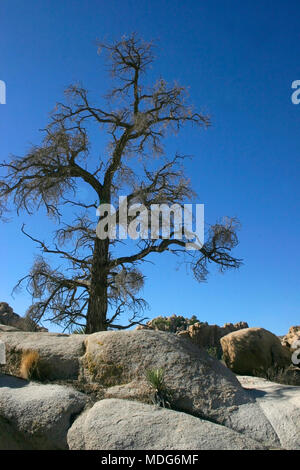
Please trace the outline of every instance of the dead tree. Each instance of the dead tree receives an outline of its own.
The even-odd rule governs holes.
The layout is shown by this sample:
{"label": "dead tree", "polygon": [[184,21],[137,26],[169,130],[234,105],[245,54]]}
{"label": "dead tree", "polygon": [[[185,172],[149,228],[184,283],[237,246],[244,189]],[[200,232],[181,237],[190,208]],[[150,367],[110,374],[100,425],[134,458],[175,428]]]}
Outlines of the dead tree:
{"label": "dead tree", "polygon": [[[29,309],[28,315],[39,323],[44,317],[71,330],[82,325],[87,333],[114,328],[127,328],[142,321],[140,313],[146,303],[138,294],[145,279],[139,267],[151,253],[185,253],[196,279],[201,282],[207,278],[209,262],[217,264],[221,270],[240,267],[241,261],[229,253],[237,245],[236,222],[233,218],[211,226],[208,232],[206,241],[200,250],[187,253],[185,249],[186,240],[171,239],[137,240],[133,254],[130,247],[126,255],[119,256],[118,247],[124,240],[99,239],[96,235],[95,211],[102,202],[115,204],[119,194],[128,194],[128,203],[141,203],[148,209],[153,204],[182,204],[194,197],[189,181],[184,174],[184,157],[177,155],[170,159],[166,158],[162,142],[169,131],[178,132],[183,125],[190,123],[202,129],[210,125],[209,117],[195,111],[189,104],[185,88],[176,84],[169,85],[162,78],[151,86],[145,84],[145,74],[153,59],[153,46],[133,35],[112,44],[102,44],[98,46],[107,56],[112,76],[113,88],[103,101],[104,106],[91,103],[88,92],[83,87],[76,85],[67,88],[65,102],[58,103],[44,132],[42,143],[34,147],[23,157],[12,157],[10,161],[1,164],[4,174],[0,180],[0,206],[3,215],[11,200],[18,213],[23,210],[30,214],[44,206],[48,215],[56,217],[60,225],[53,238],[53,246],[35,238],[22,228],[23,232],[40,246],[42,254],[35,261],[29,274],[19,281],[18,286],[25,282],[28,289],[36,301]],[[90,137],[93,125],[109,139],[104,157],[95,157]],[[69,205],[78,209],[78,215],[71,225],[64,223],[64,208]],[[90,187],[90,203],[83,202],[77,191],[79,181]],[[68,269],[53,269],[48,260],[51,254],[63,259]],[[120,325],[115,322],[124,310],[130,317],[127,325]]]}

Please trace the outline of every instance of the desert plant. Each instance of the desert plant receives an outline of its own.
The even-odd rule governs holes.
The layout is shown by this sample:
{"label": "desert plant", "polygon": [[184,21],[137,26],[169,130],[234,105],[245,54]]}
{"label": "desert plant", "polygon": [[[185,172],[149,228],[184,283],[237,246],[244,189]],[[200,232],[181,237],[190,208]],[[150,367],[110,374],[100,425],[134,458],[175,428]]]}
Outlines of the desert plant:
{"label": "desert plant", "polygon": [[23,352],[21,360],[20,369],[20,373],[21,377],[27,380],[30,380],[36,378],[40,378],[39,365],[40,356],[38,352],[33,350],[30,350]]}
{"label": "desert plant", "polygon": [[164,386],[164,372],[163,368],[160,368],[156,369],[148,369],[146,372],[146,376],[148,381],[150,385],[152,385],[154,389],[160,390],[165,387]]}
{"label": "desert plant", "polygon": [[77,328],[72,331],[73,334],[86,334],[86,330],[85,326],[80,326],[82,327]]}
{"label": "desert plant", "polygon": [[257,377],[263,378],[269,381],[280,384],[289,385],[294,385],[298,386],[300,383],[299,374],[296,368],[286,367],[281,367],[275,364],[265,370],[261,369],[255,370],[253,375]]}
{"label": "desert plant", "polygon": [[170,327],[170,322],[169,318],[160,316],[155,318],[151,321],[151,324],[152,328],[164,331],[169,331]]}
{"label": "desert plant", "polygon": [[223,358],[223,356],[222,349],[217,347],[218,346],[210,346],[206,348],[206,352],[212,357],[217,360],[222,360]]}
{"label": "desert plant", "polygon": [[180,315],[173,315],[168,317],[159,316],[151,320],[147,325],[154,329],[164,331],[168,331],[174,333],[181,331],[187,330],[189,326],[199,322],[196,316],[194,314],[190,319],[184,317]]}
{"label": "desert plant", "polygon": [[156,369],[148,369],[146,372],[146,377],[148,382],[154,390],[154,395],[153,393],[152,400],[153,404],[166,408],[166,407],[171,408],[172,406],[172,392],[166,387],[164,379],[164,372],[163,368],[158,368]]}
{"label": "desert plant", "polygon": [[192,325],[199,322],[198,318],[194,315],[192,315],[192,316],[188,321],[190,326],[191,325]]}

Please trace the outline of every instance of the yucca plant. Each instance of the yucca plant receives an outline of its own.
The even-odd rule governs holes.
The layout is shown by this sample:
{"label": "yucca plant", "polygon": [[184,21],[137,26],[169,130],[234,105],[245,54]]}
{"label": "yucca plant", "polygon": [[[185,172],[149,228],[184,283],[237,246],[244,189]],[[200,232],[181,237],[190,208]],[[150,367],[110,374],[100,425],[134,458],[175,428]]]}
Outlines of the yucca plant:
{"label": "yucca plant", "polygon": [[86,334],[86,330],[85,326],[80,326],[82,327],[78,327],[78,328],[73,330],[72,333],[73,334]]}
{"label": "yucca plant", "polygon": [[157,369],[148,369],[146,372],[146,376],[148,381],[155,389],[160,390],[163,388],[164,388],[164,372],[163,368],[159,368]]}
{"label": "yucca plant", "polygon": [[172,392],[166,387],[164,379],[164,368],[158,368],[156,369],[148,369],[146,372],[146,378],[148,382],[152,387],[154,389],[154,393],[152,399],[153,404],[166,408],[166,407],[171,408],[172,400]]}

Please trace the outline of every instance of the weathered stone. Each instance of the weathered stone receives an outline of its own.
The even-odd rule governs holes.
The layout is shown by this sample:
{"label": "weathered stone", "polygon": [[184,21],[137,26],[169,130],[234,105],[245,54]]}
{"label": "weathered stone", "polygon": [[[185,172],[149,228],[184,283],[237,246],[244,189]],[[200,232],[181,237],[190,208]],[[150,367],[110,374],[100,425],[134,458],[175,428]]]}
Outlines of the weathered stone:
{"label": "weathered stone", "polygon": [[266,416],[262,411],[258,403],[250,403],[243,404],[237,407],[227,414],[223,422],[226,427],[239,431],[242,435],[248,436],[257,441],[263,443],[270,448],[280,448],[281,446],[280,441],[273,427]]}
{"label": "weathered stone", "polygon": [[[241,387],[234,374],[222,364],[210,356],[202,349],[193,344],[190,340],[183,339],[173,334],[157,331],[136,330],[124,332],[100,332],[86,337],[86,353],[82,361],[83,374],[82,378],[89,382],[98,383],[102,391],[102,397],[109,398],[139,400],[146,403],[152,403],[153,390],[146,381],[145,374],[147,370],[152,369],[163,368],[165,372],[165,384],[168,390],[173,392],[172,405],[174,409],[192,414],[196,416],[213,420],[221,424],[228,422],[228,426],[237,431],[244,432],[259,442],[266,437],[261,432],[261,424],[268,429],[270,438],[267,445],[279,444],[271,426],[252,399]],[[239,419],[229,420],[232,413],[237,417],[240,407],[247,404],[253,404],[251,411],[253,415],[254,430],[250,426],[245,430],[244,422],[240,428]]]}
{"label": "weathered stone", "polygon": [[[281,446],[286,449],[300,449],[300,388],[296,386],[294,387],[270,382],[264,379],[246,376],[237,376],[240,383],[249,391],[260,407],[265,415],[268,419],[279,438]],[[248,419],[252,419],[250,414]]]}
{"label": "weathered stone", "polygon": [[231,332],[240,330],[241,329],[248,328],[248,324],[244,322],[240,322],[234,325],[231,323],[227,323],[222,327],[215,325],[210,325],[207,323],[203,323],[199,322],[192,325],[188,327],[188,333],[191,340],[193,342],[199,346],[206,349],[211,348],[216,348],[217,354],[221,356],[222,347],[221,349],[220,339]]}
{"label": "weathered stone", "polygon": [[243,391],[234,374],[224,366],[188,340],[182,339],[175,335],[159,331],[134,330],[136,331],[117,332],[113,331],[95,333],[86,337],[86,352],[82,360],[82,380],[97,383],[102,387],[109,388],[109,393],[113,392],[113,387],[117,387],[118,397],[122,397],[122,389],[127,397],[130,389],[140,390],[143,396],[149,388],[146,379],[146,371],[151,369],[164,368],[166,386],[174,391],[174,400],[175,406],[182,410],[203,416],[219,416],[229,407],[248,402],[248,398]]}
{"label": "weathered stone", "polygon": [[89,410],[83,413],[74,423],[68,433],[68,443],[71,450],[153,450],[157,449],[172,450],[226,450],[263,449],[264,447],[255,441],[225,427],[182,413],[132,401],[113,399],[106,399],[97,403]]}
{"label": "weathered stone", "polygon": [[53,333],[35,332],[25,332],[21,331],[13,332],[0,332],[0,340],[6,344],[6,359],[7,363],[3,368],[4,372],[21,377],[21,364],[22,358],[27,351],[36,351],[39,355],[38,366],[40,378],[44,380],[78,379],[80,358],[85,353],[84,341],[84,335],[66,335]]}
{"label": "weathered stone", "polygon": [[[165,386],[171,400],[171,407],[178,412],[184,412],[209,421],[214,421],[242,434],[245,439],[250,438],[272,448],[278,448],[282,445],[272,425],[251,393],[243,388],[233,373],[221,363],[208,355],[204,349],[197,346],[189,340],[175,334],[150,330],[118,331],[101,332],[90,335],[65,335],[44,333],[8,332],[0,332],[0,341],[5,341],[8,364],[0,367],[8,368],[12,373],[20,374],[21,358],[27,357],[28,351],[32,353],[34,358],[38,358],[38,366],[48,380],[71,380],[76,387],[97,399],[113,399],[137,401],[148,404],[152,403],[155,389],[146,381],[146,371],[153,369],[164,369]],[[21,448],[25,448],[27,444],[21,427],[21,433],[17,422],[13,436],[10,430],[13,425],[2,419],[1,428],[8,436],[3,447],[12,448],[20,444]],[[32,440],[28,444],[28,449],[33,446]]]}
{"label": "weathered stone", "polygon": [[275,366],[284,368],[291,364],[291,357],[287,349],[282,346],[280,340],[272,333],[262,328],[247,328],[229,334],[221,338],[221,344],[226,365],[235,373],[243,375],[255,375],[262,371],[266,371],[271,367]]}
{"label": "weathered stone", "polygon": [[75,418],[84,408],[88,400],[86,396],[70,388],[57,385],[45,385],[34,383],[30,383],[14,377],[0,375],[0,450],[24,450],[28,449],[35,450],[44,450],[67,449],[67,433]]}

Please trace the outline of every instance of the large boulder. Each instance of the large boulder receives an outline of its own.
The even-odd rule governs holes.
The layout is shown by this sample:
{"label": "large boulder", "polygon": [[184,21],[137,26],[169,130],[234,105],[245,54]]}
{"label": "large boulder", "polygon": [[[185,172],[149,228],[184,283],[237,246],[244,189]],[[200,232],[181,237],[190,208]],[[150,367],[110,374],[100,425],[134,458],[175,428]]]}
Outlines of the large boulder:
{"label": "large boulder", "polygon": [[54,333],[38,332],[26,332],[20,331],[14,332],[4,332],[0,330],[0,340],[4,342],[6,346],[6,365],[2,366],[4,372],[21,377],[26,377],[26,366],[31,367],[30,363],[25,364],[27,353],[37,352],[36,357],[35,378],[43,380],[54,380],[77,379],[79,374],[80,358],[85,353],[84,335],[67,335]]}
{"label": "large boulder", "polygon": [[286,449],[300,450],[300,390],[298,386],[293,387],[270,382],[261,378],[245,376],[238,376],[237,378],[245,389],[247,389],[256,401],[271,424],[279,438],[281,446]]}
{"label": "large boulder", "polygon": [[68,442],[70,450],[153,450],[157,449],[172,450],[249,450],[264,449],[263,445],[255,441],[225,427],[182,413],[132,401],[113,399],[105,399],[98,402],[90,409],[79,416],[68,432]]}
{"label": "large boulder", "polygon": [[101,387],[105,388],[112,399],[115,389],[118,398],[128,398],[127,393],[134,392],[128,397],[132,398],[151,397],[151,390],[146,379],[147,370],[163,368],[166,386],[174,392],[174,404],[177,408],[203,416],[220,416],[221,410],[247,402],[248,398],[245,394],[234,374],[222,364],[211,357],[204,351],[187,340],[180,338],[174,334],[158,331],[135,330],[123,332],[111,331],[95,333],[85,338],[86,352],[82,359],[82,375],[81,379],[91,383],[98,383]]}
{"label": "large boulder", "polygon": [[68,387],[57,385],[45,385],[34,383],[30,383],[14,377],[0,375],[0,450],[46,450],[67,449],[67,434],[68,430],[77,416],[84,408],[88,400],[86,396]]}
{"label": "large boulder", "polygon": [[[260,442],[268,442],[268,445],[278,445],[278,439],[271,426],[256,403],[243,389],[233,373],[220,362],[213,358],[190,341],[166,332],[146,330],[134,330],[136,331],[118,332],[112,331],[95,333],[86,337],[86,352],[82,359],[82,375],[81,379],[98,386],[102,391],[102,398],[112,398],[136,400],[151,403],[153,390],[147,382],[145,376],[147,370],[163,368],[165,374],[165,385],[168,390],[173,393],[172,405],[174,409],[217,422],[247,435]],[[250,412],[254,419],[249,423],[245,417]]]}
{"label": "large boulder", "polygon": [[229,334],[221,338],[221,344],[226,365],[234,372],[241,375],[255,375],[268,371],[268,369],[273,367],[282,368],[288,367],[291,363],[291,356],[287,349],[282,346],[279,338],[270,332],[262,328],[247,328]]}

